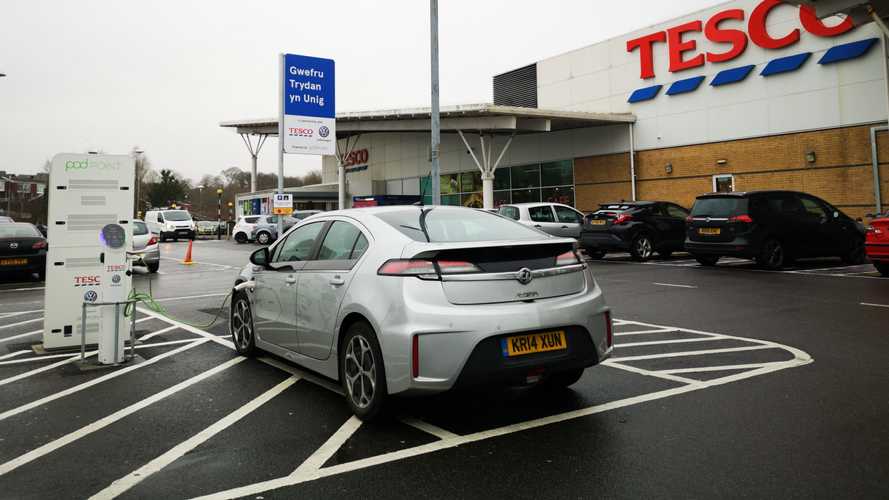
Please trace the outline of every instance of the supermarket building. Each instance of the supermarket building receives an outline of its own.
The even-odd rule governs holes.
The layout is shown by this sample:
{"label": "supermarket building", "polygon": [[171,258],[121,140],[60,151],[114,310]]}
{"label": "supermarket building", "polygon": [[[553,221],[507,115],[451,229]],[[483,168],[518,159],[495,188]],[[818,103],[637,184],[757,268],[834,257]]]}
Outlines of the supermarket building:
{"label": "supermarket building", "polygon": [[[441,189],[443,203],[482,207],[485,179],[492,176],[493,205],[530,201],[559,201],[589,212],[602,203],[624,199],[670,200],[689,207],[698,194],[715,191],[770,189],[792,189],[816,194],[855,217],[872,212],[889,197],[889,142],[885,128],[889,105],[886,50],[880,30],[872,23],[854,25],[850,18],[817,19],[811,11],[774,0],[742,0],[730,2],[533,63],[493,77],[494,104],[442,108]],[[321,184],[306,189],[336,191],[340,160],[344,167],[348,200],[378,195],[429,195],[430,150],[428,108],[337,114],[340,157],[324,157]],[[243,134],[277,134],[276,119],[223,123]]]}

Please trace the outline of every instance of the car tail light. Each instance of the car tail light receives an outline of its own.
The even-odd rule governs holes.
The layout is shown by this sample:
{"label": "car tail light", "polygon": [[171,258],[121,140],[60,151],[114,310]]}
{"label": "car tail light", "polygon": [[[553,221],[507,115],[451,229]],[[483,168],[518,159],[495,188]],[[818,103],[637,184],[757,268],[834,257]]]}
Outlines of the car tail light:
{"label": "car tail light", "polygon": [[391,276],[415,276],[424,279],[439,279],[439,275],[434,263],[432,260],[418,259],[392,259],[383,264],[378,271],[378,275]]}
{"label": "car tail light", "polygon": [[733,223],[737,222],[746,223],[753,223],[753,219],[748,215],[745,214],[729,217],[728,222]]}
{"label": "car tail light", "polygon": [[614,220],[613,224],[618,225],[628,222],[633,220],[633,216],[630,214],[621,214]]}
{"label": "car tail light", "polygon": [[456,261],[438,260],[437,263],[439,267],[441,274],[452,274],[471,273],[480,272],[480,269],[475,265],[470,262],[464,261]]}
{"label": "car tail light", "polygon": [[613,326],[611,318],[611,314],[610,311],[605,311],[604,315],[606,326],[606,338],[607,346],[609,347],[613,346]]}
{"label": "car tail light", "polygon": [[412,377],[416,379],[419,375],[419,335],[414,335],[412,338]]}
{"label": "car tail light", "polygon": [[154,245],[158,243],[158,240],[156,236],[152,235],[149,240],[147,244],[147,246],[149,246]]}
{"label": "car tail light", "polygon": [[39,240],[32,245],[32,249],[36,250],[40,249],[44,249],[47,248],[47,244],[46,240]]}
{"label": "car tail light", "polygon": [[556,266],[564,266],[578,264],[580,261],[574,251],[569,251],[556,256]]}

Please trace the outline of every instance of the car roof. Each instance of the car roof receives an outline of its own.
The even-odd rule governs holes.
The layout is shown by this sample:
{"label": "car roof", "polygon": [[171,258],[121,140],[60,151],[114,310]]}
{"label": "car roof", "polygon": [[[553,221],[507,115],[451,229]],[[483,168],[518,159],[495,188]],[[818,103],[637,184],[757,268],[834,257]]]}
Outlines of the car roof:
{"label": "car roof", "polygon": [[741,198],[756,195],[781,194],[796,194],[810,196],[815,196],[808,193],[790,190],[754,190],[752,191],[730,192],[713,192],[700,195],[696,198],[717,197],[737,197]]}
{"label": "car roof", "polygon": [[645,206],[652,205],[656,203],[667,203],[660,201],[644,201],[638,200],[636,201],[625,201],[604,203],[600,203],[599,206],[616,205],[641,206]]}
{"label": "car roof", "polygon": [[560,203],[552,202],[525,202],[523,203],[514,203],[501,205],[501,206],[524,207],[550,206],[557,205],[562,206],[566,206],[570,207],[571,206]]}

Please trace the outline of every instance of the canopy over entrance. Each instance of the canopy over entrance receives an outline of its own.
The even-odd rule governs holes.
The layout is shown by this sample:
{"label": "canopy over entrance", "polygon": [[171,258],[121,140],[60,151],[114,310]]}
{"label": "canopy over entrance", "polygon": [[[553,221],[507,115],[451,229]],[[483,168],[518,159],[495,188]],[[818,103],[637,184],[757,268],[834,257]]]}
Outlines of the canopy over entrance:
{"label": "canopy over entrance", "polygon": [[[636,119],[633,114],[594,113],[492,105],[488,103],[443,107],[440,112],[441,133],[459,134],[469,153],[482,173],[484,208],[493,208],[493,185],[494,173],[516,134],[536,134],[575,129],[620,124],[627,125],[630,133],[631,155],[631,170],[633,169],[632,126]],[[378,133],[431,132],[431,112],[429,108],[409,108],[392,110],[352,112],[336,114],[336,133],[339,140],[337,157],[340,171],[340,207],[345,207],[345,190],[342,159],[350,153],[360,135]],[[220,123],[221,127],[232,128],[246,140],[250,136],[261,137],[278,136],[278,119],[272,119],[229,121]],[[466,138],[466,133],[474,133],[478,135],[481,147],[480,155],[476,154]],[[494,138],[499,135],[508,137],[499,151],[494,151]],[[253,158],[255,177],[256,153],[248,147]]]}

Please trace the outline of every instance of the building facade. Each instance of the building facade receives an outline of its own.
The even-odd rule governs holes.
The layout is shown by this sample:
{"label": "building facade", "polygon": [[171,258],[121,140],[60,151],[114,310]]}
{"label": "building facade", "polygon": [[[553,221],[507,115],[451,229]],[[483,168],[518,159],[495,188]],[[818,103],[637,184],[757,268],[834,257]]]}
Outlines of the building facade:
{"label": "building facade", "polygon": [[[889,110],[885,50],[880,31],[871,23],[857,26],[839,17],[818,20],[811,11],[774,0],[736,0],[540,61],[494,77],[494,104],[533,107],[545,110],[634,115],[632,134],[621,124],[516,136],[503,157],[495,177],[495,204],[536,200],[566,202],[588,212],[611,200],[635,198],[669,200],[689,207],[697,194],[724,190],[795,189],[818,195],[855,217],[874,211],[877,203],[870,128],[885,124]],[[429,133],[395,132],[360,135],[354,148],[362,162],[346,162],[348,195],[395,194],[429,195]],[[475,160],[457,134],[443,134],[441,154],[442,203],[481,206],[481,182]],[[879,193],[884,201],[889,197],[889,144],[882,130],[876,133]],[[322,175],[325,183],[337,182],[337,159],[325,156]],[[494,140],[499,148],[507,139],[503,136]],[[477,158],[480,146],[469,141]]]}

